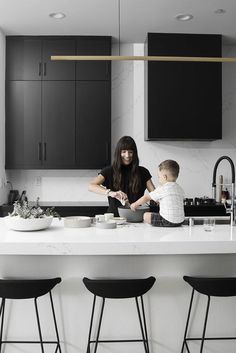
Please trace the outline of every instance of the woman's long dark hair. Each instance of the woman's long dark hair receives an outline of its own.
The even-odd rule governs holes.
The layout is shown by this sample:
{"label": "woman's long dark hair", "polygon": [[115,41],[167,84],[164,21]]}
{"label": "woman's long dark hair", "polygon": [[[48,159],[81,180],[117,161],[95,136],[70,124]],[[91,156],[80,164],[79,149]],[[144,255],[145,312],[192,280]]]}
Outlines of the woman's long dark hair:
{"label": "woman's long dark hair", "polygon": [[122,170],[121,170],[123,165],[121,157],[121,151],[124,150],[132,150],[133,152],[133,157],[132,161],[130,165],[131,169],[131,172],[129,186],[130,190],[134,193],[137,193],[139,190],[140,184],[139,161],[136,144],[132,137],[128,136],[123,136],[117,143],[114,155],[113,170],[113,185],[116,191],[117,190],[121,190],[122,184],[121,186],[122,180]]}

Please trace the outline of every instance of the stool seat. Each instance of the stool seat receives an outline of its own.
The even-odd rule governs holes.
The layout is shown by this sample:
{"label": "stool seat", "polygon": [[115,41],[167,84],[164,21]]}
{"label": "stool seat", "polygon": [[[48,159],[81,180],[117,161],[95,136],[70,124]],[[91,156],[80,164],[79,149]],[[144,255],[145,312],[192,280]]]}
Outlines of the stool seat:
{"label": "stool seat", "polygon": [[[13,343],[26,344],[39,344],[41,347],[41,353],[45,353],[44,346],[46,344],[55,345],[55,353],[61,353],[61,349],[58,330],[57,325],[55,312],[51,290],[59,283],[61,282],[61,278],[57,277],[56,278],[42,279],[0,279],[0,296],[1,300],[0,311],[0,352],[3,344]],[[12,300],[17,300],[30,299],[34,301],[35,310],[38,330],[39,340],[11,340],[3,339],[4,335],[3,333],[5,325],[4,323],[5,315],[5,311],[6,303],[9,299]],[[54,340],[44,340],[42,334],[41,326],[38,307],[37,300],[38,302],[38,298],[46,294],[48,294],[50,299],[52,317],[53,319],[55,331],[55,336],[56,336]]]}
{"label": "stool seat", "polygon": [[57,277],[58,278],[42,279],[0,279],[0,298],[11,299],[23,299],[36,298],[44,295],[51,291],[57,284],[61,282],[61,278]]}
{"label": "stool seat", "polygon": [[210,296],[225,297],[236,296],[236,277],[198,277],[184,276],[183,279],[194,289],[200,293],[203,294]]}
{"label": "stool seat", "polygon": [[[210,307],[211,297],[229,297],[236,296],[236,277],[215,277],[187,276],[182,277],[192,288],[192,292],[189,307],[185,329],[184,336],[181,353],[184,353],[184,349],[186,348],[187,352],[190,353],[189,345],[188,345],[190,341],[201,341],[200,348],[200,353],[203,353],[204,342],[207,340],[236,340],[236,336],[225,337],[227,336],[222,337],[216,336],[210,337],[206,336],[206,331],[209,311]],[[202,333],[201,337],[195,337],[189,336],[189,327],[190,319],[192,316],[192,308],[194,300],[194,295],[195,291],[199,293],[207,296],[207,301],[204,321]]]}
{"label": "stool seat", "polygon": [[149,291],[155,282],[155,278],[153,276],[143,279],[93,279],[83,278],[83,282],[88,290],[95,295],[100,297],[114,299],[129,298],[133,298],[141,296]]}
{"label": "stool seat", "polygon": [[[97,353],[97,348],[99,343],[135,342],[143,342],[145,353],[150,353],[149,348],[147,330],[144,306],[143,295],[150,290],[155,282],[155,277],[151,276],[143,279],[90,279],[86,277],[83,278],[83,282],[87,289],[92,293],[94,297],[91,316],[90,323],[87,347],[86,353],[91,353],[90,345],[95,344],[93,353]],[[106,300],[113,299],[128,299],[133,298],[136,304],[137,311],[142,337],[134,339],[99,339],[101,326],[105,303]],[[91,339],[92,334],[96,301],[96,297],[101,297],[102,304],[98,321],[98,325],[96,339]]]}

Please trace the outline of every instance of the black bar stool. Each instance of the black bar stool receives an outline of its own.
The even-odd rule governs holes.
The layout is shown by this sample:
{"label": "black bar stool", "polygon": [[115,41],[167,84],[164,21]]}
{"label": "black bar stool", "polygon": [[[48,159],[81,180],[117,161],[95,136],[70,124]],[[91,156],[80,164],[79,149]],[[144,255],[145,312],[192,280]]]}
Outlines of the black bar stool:
{"label": "black bar stool", "polygon": [[[8,343],[25,343],[23,344],[32,343],[36,343],[41,345],[41,349],[42,353],[44,353],[44,344],[56,344],[55,353],[58,351],[61,353],[61,350],[57,325],[56,320],[55,312],[53,303],[51,291],[57,284],[61,282],[61,278],[54,278],[50,279],[0,279],[0,298],[2,298],[0,309],[0,318],[1,322],[0,335],[0,352],[1,352],[3,344]],[[35,310],[36,314],[37,323],[39,334],[39,341],[16,341],[2,340],[3,335],[4,321],[5,307],[6,299],[34,299]],[[49,293],[53,319],[55,327],[56,339],[55,341],[43,341],[42,336],[37,302],[37,298],[46,294]]]}
{"label": "black bar stool", "polygon": [[[147,331],[145,313],[143,299],[143,295],[151,289],[156,279],[154,277],[150,277],[145,279],[105,279],[97,280],[89,279],[85,277],[83,281],[86,287],[94,296],[88,339],[87,349],[87,353],[90,353],[90,344],[95,342],[94,353],[96,353],[97,349],[98,343],[121,342],[143,342],[144,346],[145,353],[149,353],[149,349]],[[135,298],[135,299],[142,336],[142,339],[118,340],[99,340],[102,319],[105,302],[105,298],[114,299],[122,299]],[[96,340],[91,340],[93,322],[96,300],[96,296],[102,297],[102,305],[100,314]],[[138,299],[140,296],[141,307],[140,311],[140,305]]]}
{"label": "black bar stool", "polygon": [[[181,353],[183,353],[185,346],[188,352],[189,353],[188,341],[195,340],[201,340],[200,353],[204,352],[203,351],[204,340],[232,340],[236,339],[236,337],[205,337],[208,316],[210,304],[211,297],[227,297],[236,296],[236,277],[227,277],[223,278],[217,277],[196,277],[184,276],[183,279],[192,287],[192,291],[187,319],[182,347]],[[202,335],[201,337],[187,337],[188,333],[188,329],[191,313],[194,296],[195,291],[205,295],[208,297]]]}

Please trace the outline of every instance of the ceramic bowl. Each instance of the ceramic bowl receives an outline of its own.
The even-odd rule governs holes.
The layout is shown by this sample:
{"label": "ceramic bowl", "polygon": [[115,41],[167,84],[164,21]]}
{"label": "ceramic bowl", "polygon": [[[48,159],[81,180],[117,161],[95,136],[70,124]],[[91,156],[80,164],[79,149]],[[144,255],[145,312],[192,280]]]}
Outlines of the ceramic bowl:
{"label": "ceramic bowl", "polygon": [[98,222],[96,223],[96,227],[102,229],[115,229],[117,227],[117,223],[116,222],[112,220],[109,220],[106,222],[107,221],[103,222]]}
{"label": "ceramic bowl", "polygon": [[143,220],[143,215],[144,213],[149,211],[150,210],[148,206],[140,206],[135,210],[137,211],[133,211],[129,208],[122,207],[118,207],[118,210],[120,217],[123,217],[127,219],[127,222],[131,222],[135,223],[142,222]]}
{"label": "ceramic bowl", "polygon": [[17,216],[5,216],[4,219],[6,226],[10,229],[18,231],[33,231],[40,230],[48,228],[51,224],[53,219],[53,216],[47,216],[40,218],[31,218],[25,219],[21,217]]}
{"label": "ceramic bowl", "polygon": [[71,216],[69,217],[65,217],[64,220],[64,226],[68,228],[86,228],[91,226],[91,218],[86,216]]}

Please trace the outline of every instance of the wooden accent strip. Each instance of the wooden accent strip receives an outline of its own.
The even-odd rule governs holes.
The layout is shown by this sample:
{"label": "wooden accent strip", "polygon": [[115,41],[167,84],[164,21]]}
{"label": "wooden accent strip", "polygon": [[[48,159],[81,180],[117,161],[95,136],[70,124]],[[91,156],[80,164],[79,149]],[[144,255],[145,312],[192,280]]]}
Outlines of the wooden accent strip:
{"label": "wooden accent strip", "polygon": [[51,56],[51,60],[54,61],[110,61],[166,61],[174,62],[173,61],[179,62],[177,61],[184,62],[216,62],[220,63],[227,62],[232,63],[236,62],[236,57],[194,57],[174,56]]}

